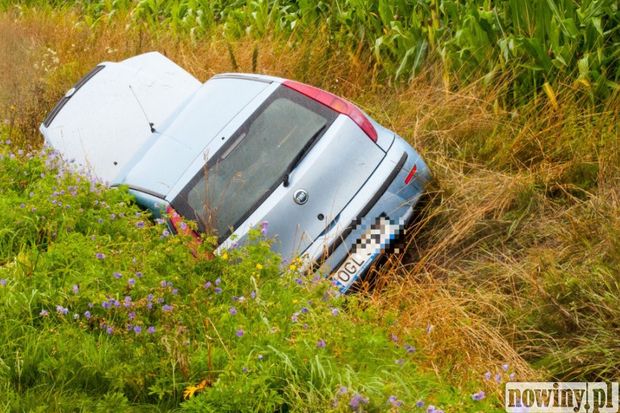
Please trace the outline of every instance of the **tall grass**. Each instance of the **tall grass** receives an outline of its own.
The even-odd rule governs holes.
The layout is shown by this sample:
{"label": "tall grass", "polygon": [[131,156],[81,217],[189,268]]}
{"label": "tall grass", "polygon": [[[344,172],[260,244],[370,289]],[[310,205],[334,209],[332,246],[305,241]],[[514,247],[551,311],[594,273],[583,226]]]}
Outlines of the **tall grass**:
{"label": "tall grass", "polygon": [[[504,96],[513,100],[528,99],[546,83],[566,83],[597,100],[617,91],[620,77],[620,15],[617,2],[612,0],[574,2],[569,0],[527,1],[510,0],[498,2],[475,0],[374,1],[364,0],[327,1],[257,0],[248,2],[233,0],[205,1],[201,0],[79,1],[50,3],[33,0],[23,0],[18,4],[59,7],[70,5],[80,13],[80,19],[91,25],[129,14],[134,24],[156,31],[167,30],[200,39],[216,30],[234,39],[249,34],[257,38],[273,33],[289,35],[299,44],[305,41],[307,32],[318,27],[327,30],[330,42],[347,50],[363,51],[365,55],[373,60],[373,70],[390,79],[410,79],[419,73],[429,61],[441,61],[446,69],[444,79],[446,83],[483,77],[486,84],[494,84],[497,78],[509,78]],[[1,4],[5,9],[15,2],[5,0]]]}
{"label": "tall grass", "polygon": [[[94,13],[71,9],[12,8],[0,17],[0,52],[13,58],[0,60],[0,112],[12,141],[20,147],[39,143],[36,127],[57,98],[94,65],[103,60],[117,60],[148,50],[159,49],[201,79],[227,70],[256,71],[307,81],[347,97],[412,142],[429,162],[438,181],[409,236],[406,253],[393,256],[377,275],[377,288],[359,297],[368,313],[395,322],[393,329],[417,338],[421,366],[431,368],[454,386],[481,378],[486,371],[501,372],[500,365],[508,361],[521,378],[618,378],[619,325],[620,230],[620,158],[618,94],[599,95],[596,106],[566,72],[551,70],[559,79],[539,78],[550,82],[523,105],[502,105],[506,92],[514,89],[520,68],[498,66],[496,75],[463,84],[452,83],[453,72],[438,59],[428,58],[407,83],[389,83],[381,73],[391,61],[395,69],[399,60],[388,58],[380,64],[368,51],[369,34],[345,30],[334,20],[345,17],[337,13],[309,35],[297,23],[284,38],[270,22],[263,33],[229,32],[232,20],[218,8],[225,3],[212,2],[215,29],[168,31],[166,8],[137,19],[137,4],[127,2],[123,12],[109,19],[112,3],[102,6],[97,23],[79,20]],[[356,49],[342,48],[338,36],[357,36]],[[605,31],[605,49],[617,34],[614,28]],[[339,11],[354,21],[360,18],[344,8]],[[615,18],[615,12],[601,20],[604,27]],[[238,10],[264,3],[239,3]],[[276,7],[262,10],[273,19]],[[488,392],[500,389],[493,384],[486,383]],[[374,2],[364,5],[372,11]],[[599,56],[614,56],[607,51]]]}
{"label": "tall grass", "polygon": [[414,335],[390,333],[395,323],[365,309],[364,301],[339,296],[334,286],[321,275],[307,274],[292,266],[282,269],[279,258],[270,249],[270,240],[256,228],[246,244],[213,257],[213,240],[206,236],[193,255],[188,247],[192,237],[172,236],[162,220],[150,222],[148,214],[133,204],[125,188],[108,189],[85,175],[78,175],[53,152],[18,150],[3,129],[0,133],[0,304],[3,310],[0,316],[0,405],[3,411],[63,411],[117,412],[185,410],[198,412],[423,411],[416,404],[434,405],[453,412],[499,411],[498,398],[490,395],[484,400],[473,400],[471,395],[491,386],[478,376],[460,384],[443,382],[437,372],[418,362],[425,356]]}

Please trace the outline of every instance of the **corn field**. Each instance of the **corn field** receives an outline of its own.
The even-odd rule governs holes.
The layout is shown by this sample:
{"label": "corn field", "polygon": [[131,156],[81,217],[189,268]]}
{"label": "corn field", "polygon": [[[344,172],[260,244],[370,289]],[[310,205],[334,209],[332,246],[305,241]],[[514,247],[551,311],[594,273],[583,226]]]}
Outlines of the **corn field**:
{"label": "corn field", "polygon": [[320,29],[329,31],[332,46],[353,49],[367,54],[374,62],[380,76],[386,80],[405,81],[419,74],[426,63],[440,61],[445,72],[445,78],[469,81],[479,80],[488,84],[500,76],[510,86],[505,95],[523,101],[542,89],[545,83],[563,82],[581,90],[594,99],[603,98],[618,90],[620,75],[620,17],[617,0],[502,0],[318,0],[125,0],[62,1],[43,2],[36,0],[14,1],[0,0],[0,4],[5,8],[28,6],[76,8],[88,24],[96,25],[120,15],[129,15],[138,27],[188,33],[197,41],[215,30],[233,38],[249,35],[259,37],[269,33],[291,36],[292,41],[303,41],[309,31]]}

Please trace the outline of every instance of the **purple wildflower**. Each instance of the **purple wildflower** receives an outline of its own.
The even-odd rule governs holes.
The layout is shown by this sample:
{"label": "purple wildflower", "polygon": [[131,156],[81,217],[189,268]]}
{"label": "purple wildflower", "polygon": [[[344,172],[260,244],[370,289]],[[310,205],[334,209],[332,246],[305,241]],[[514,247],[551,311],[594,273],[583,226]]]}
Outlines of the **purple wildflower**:
{"label": "purple wildflower", "polygon": [[255,291],[251,291],[250,296],[253,300],[254,299],[256,298],[256,293]]}
{"label": "purple wildflower", "polygon": [[110,308],[111,304],[107,300],[103,302],[102,301],[102,306],[105,310],[106,309]]}
{"label": "purple wildflower", "polygon": [[86,311],[84,312],[84,316],[88,321],[91,317],[91,315],[90,311]]}
{"label": "purple wildflower", "polygon": [[395,360],[395,363],[399,365],[403,365],[405,362],[405,360],[403,359],[399,359]]}
{"label": "purple wildflower", "polygon": [[156,330],[154,326],[150,326],[149,328],[148,326],[147,333],[151,334],[154,334]]}
{"label": "purple wildflower", "polygon": [[230,307],[229,312],[233,316],[237,314],[237,309],[233,306],[234,307]]}
{"label": "purple wildflower", "polygon": [[291,321],[295,323],[298,322],[298,318],[299,314],[300,313],[296,312],[291,316]]}
{"label": "purple wildflower", "polygon": [[418,408],[420,408],[424,407],[425,404],[423,400],[418,400],[415,405]]}
{"label": "purple wildflower", "polygon": [[135,326],[134,325],[133,330],[135,334],[140,334],[142,330],[143,329],[139,326]]}
{"label": "purple wildflower", "polygon": [[426,412],[429,413],[436,413],[436,409],[434,405],[429,405]]}
{"label": "purple wildflower", "polygon": [[171,305],[167,305],[167,304],[162,306],[162,310],[165,312],[171,312],[173,310],[173,306]]}
{"label": "purple wildflower", "polygon": [[72,290],[74,294],[78,294],[79,292],[79,286],[77,285],[73,285],[72,288]]}
{"label": "purple wildflower", "polygon": [[491,372],[488,371],[484,373],[484,379],[486,380],[490,380],[492,375],[491,376]]}
{"label": "purple wildflower", "polygon": [[339,314],[339,309],[337,308],[332,308],[331,310],[331,314],[334,316],[338,316]]}
{"label": "purple wildflower", "polygon": [[390,339],[391,337],[391,341],[395,343],[397,343],[399,339],[398,338],[395,334],[392,333]]}
{"label": "purple wildflower", "polygon": [[296,284],[301,285],[303,284],[303,280],[301,278],[297,278],[294,280]]}
{"label": "purple wildflower", "polygon": [[59,314],[66,315],[68,313],[68,309],[67,308],[60,305],[57,305],[56,308],[56,312]]}
{"label": "purple wildflower", "polygon": [[223,288],[217,287],[214,290],[214,292],[217,294],[221,294],[223,290],[221,289]]}
{"label": "purple wildflower", "polygon": [[242,337],[244,334],[244,330],[242,329],[238,329],[236,332],[236,336],[238,337]]}
{"label": "purple wildflower", "polygon": [[409,344],[405,344],[404,347],[407,353],[414,353],[416,351],[415,347]]}
{"label": "purple wildflower", "polygon": [[206,289],[207,289],[211,288],[212,284],[210,281],[208,281],[202,286]]}
{"label": "purple wildflower", "polygon": [[173,295],[177,295],[178,293],[178,289],[174,288],[171,292]]}
{"label": "purple wildflower", "polygon": [[162,232],[162,237],[168,237],[170,234],[170,232],[166,229],[165,228]]}
{"label": "purple wildflower", "polygon": [[510,372],[509,379],[510,381],[514,381],[516,377],[516,373],[512,372],[511,374]]}
{"label": "purple wildflower", "polygon": [[500,374],[498,372],[495,376],[495,380],[498,384],[502,382],[502,378]]}
{"label": "purple wildflower", "polygon": [[135,224],[136,226],[136,227],[140,229],[144,228],[145,225],[143,221],[139,221]]}
{"label": "purple wildflower", "polygon": [[349,403],[349,406],[355,411],[359,409],[359,408],[362,404],[366,404],[370,401],[368,399],[359,394],[355,394],[351,399]]}
{"label": "purple wildflower", "polygon": [[301,312],[301,313],[305,314],[309,312],[308,308],[306,307],[302,307]]}
{"label": "purple wildflower", "polygon": [[44,309],[40,311],[39,315],[43,317],[47,317],[49,314],[50,313],[46,310]]}
{"label": "purple wildflower", "polygon": [[340,395],[343,395],[347,393],[348,391],[347,387],[345,386],[341,386],[338,391],[339,396]]}
{"label": "purple wildflower", "polygon": [[7,280],[3,278],[4,279],[0,279],[0,286],[5,287],[7,283]]}
{"label": "purple wildflower", "polygon": [[388,403],[390,403],[393,407],[397,407],[397,408],[402,406],[403,402],[397,399],[397,397],[393,395],[390,395],[388,399]]}
{"label": "purple wildflower", "polygon": [[319,339],[316,344],[317,347],[320,348],[325,348],[326,346],[326,341],[322,339]]}
{"label": "purple wildflower", "polygon": [[269,224],[268,221],[262,221],[261,226],[261,233],[263,236],[267,235],[268,229]]}
{"label": "purple wildflower", "polygon": [[130,286],[134,286],[135,284],[135,280],[134,278],[130,278],[128,281],[128,285]]}
{"label": "purple wildflower", "polygon": [[480,390],[480,391],[471,395],[472,400],[477,401],[483,400],[485,397],[486,396],[484,391]]}
{"label": "purple wildflower", "polygon": [[141,278],[143,277],[143,273],[139,271],[135,273],[135,274],[137,278]]}
{"label": "purple wildflower", "polygon": [[134,312],[130,312],[128,315],[129,320],[131,320],[135,319],[136,315],[136,313]]}
{"label": "purple wildflower", "polygon": [[119,279],[122,277],[122,274],[118,272],[114,272],[113,275],[114,278]]}
{"label": "purple wildflower", "polygon": [[163,279],[160,283],[160,285],[163,289],[164,288],[167,286],[167,282],[164,280]]}
{"label": "purple wildflower", "polygon": [[106,259],[105,258],[105,254],[100,252],[96,253],[96,258],[100,260]]}
{"label": "purple wildflower", "polygon": [[502,368],[506,373],[509,369],[509,364],[502,364]]}
{"label": "purple wildflower", "polygon": [[221,281],[222,280],[218,277],[215,281],[215,285],[218,286],[220,285]]}
{"label": "purple wildflower", "polygon": [[429,336],[432,331],[434,327],[432,324],[428,323],[427,322],[426,332]]}
{"label": "purple wildflower", "polygon": [[112,335],[113,333],[113,327],[109,326],[106,328],[106,332],[108,335]]}

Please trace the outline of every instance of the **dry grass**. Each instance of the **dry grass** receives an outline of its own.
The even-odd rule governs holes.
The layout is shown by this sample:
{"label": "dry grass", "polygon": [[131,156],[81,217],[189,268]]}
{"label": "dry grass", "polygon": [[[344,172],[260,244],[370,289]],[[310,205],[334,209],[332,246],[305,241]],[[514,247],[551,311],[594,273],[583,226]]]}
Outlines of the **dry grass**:
{"label": "dry grass", "polygon": [[[490,88],[478,83],[456,88],[440,69],[432,67],[405,86],[381,85],[362,50],[348,52],[331,46],[327,34],[318,28],[302,47],[275,36],[253,39],[226,40],[216,33],[199,43],[162,32],[154,34],[127,27],[122,18],[92,31],[69,13],[14,12],[0,16],[0,54],[11,57],[0,62],[0,111],[15,140],[39,141],[37,126],[58,97],[84,73],[101,60],[117,60],[150,50],[159,50],[203,80],[216,73],[228,71],[250,71],[294,78],[324,87],[356,101],[380,121],[409,139],[429,162],[437,181],[407,238],[406,253],[392,256],[378,274],[378,287],[368,293],[368,299],[381,313],[396,314],[396,329],[416,335],[419,356],[439,371],[451,371],[455,382],[499,368],[501,363],[508,362],[521,378],[617,376],[620,350],[619,326],[608,325],[618,319],[620,274],[620,151],[618,141],[618,96],[610,98],[604,107],[592,108],[578,92],[566,86],[556,91],[557,102],[551,102],[543,95],[527,107],[505,110],[498,87]],[[542,368],[535,371],[524,358]]]}

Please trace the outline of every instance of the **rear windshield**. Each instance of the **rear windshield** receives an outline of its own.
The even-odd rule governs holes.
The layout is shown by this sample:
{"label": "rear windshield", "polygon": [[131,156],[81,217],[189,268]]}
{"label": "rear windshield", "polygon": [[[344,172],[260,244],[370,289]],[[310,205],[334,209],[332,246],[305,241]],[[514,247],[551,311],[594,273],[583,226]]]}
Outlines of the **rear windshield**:
{"label": "rear windshield", "polygon": [[204,168],[197,174],[172,202],[173,207],[182,215],[197,221],[201,230],[216,233],[221,242],[255,210],[282,181],[290,164],[309,142],[314,137],[322,135],[333,121],[337,114],[326,107],[281,85],[266,101],[207,162]]}

